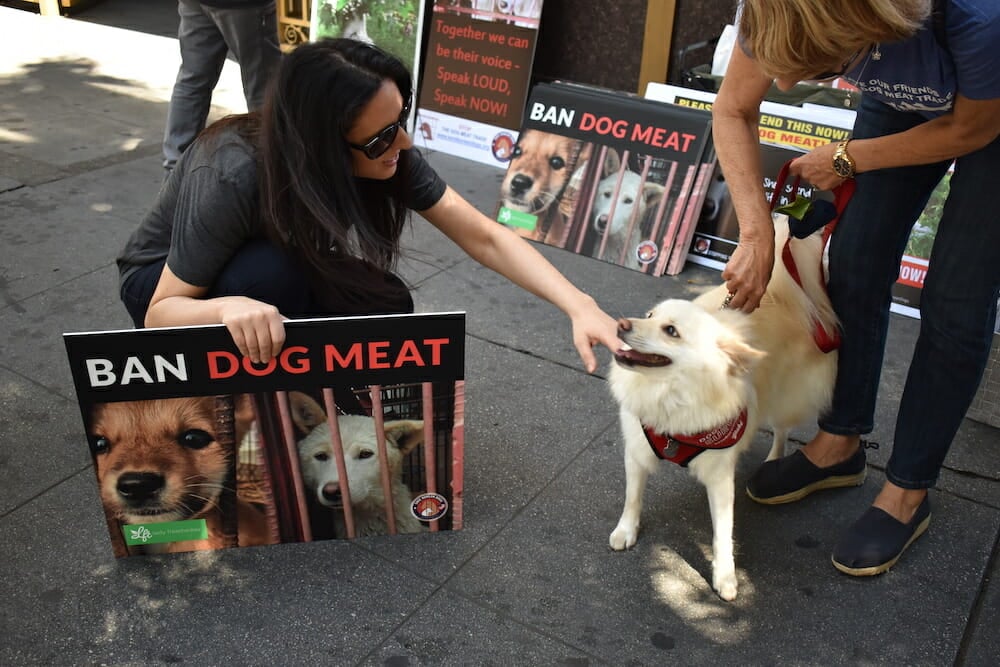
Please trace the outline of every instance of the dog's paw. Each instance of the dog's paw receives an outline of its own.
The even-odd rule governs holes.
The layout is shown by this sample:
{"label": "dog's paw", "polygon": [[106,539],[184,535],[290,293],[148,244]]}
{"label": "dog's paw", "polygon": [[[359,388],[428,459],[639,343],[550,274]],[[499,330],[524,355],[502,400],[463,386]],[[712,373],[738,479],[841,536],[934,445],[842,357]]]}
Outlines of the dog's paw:
{"label": "dog's paw", "polygon": [[630,548],[637,542],[637,526],[624,526],[619,524],[611,534],[609,540],[610,547],[615,551],[619,551]]}
{"label": "dog's paw", "polygon": [[737,579],[734,572],[721,574],[717,573],[713,576],[713,587],[722,599],[728,601],[733,601],[737,596]]}

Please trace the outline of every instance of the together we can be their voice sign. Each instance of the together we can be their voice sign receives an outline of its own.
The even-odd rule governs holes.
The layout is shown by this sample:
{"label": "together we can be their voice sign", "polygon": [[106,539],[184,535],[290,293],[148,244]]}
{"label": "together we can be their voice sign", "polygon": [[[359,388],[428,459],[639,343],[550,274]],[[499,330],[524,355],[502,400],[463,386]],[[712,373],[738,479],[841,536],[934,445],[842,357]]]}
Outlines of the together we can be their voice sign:
{"label": "together we can be their voice sign", "polygon": [[497,166],[509,160],[522,119],[524,104],[527,98],[537,33],[537,19],[512,18],[499,13],[482,13],[438,2],[431,21],[417,121],[418,136],[424,146]]}

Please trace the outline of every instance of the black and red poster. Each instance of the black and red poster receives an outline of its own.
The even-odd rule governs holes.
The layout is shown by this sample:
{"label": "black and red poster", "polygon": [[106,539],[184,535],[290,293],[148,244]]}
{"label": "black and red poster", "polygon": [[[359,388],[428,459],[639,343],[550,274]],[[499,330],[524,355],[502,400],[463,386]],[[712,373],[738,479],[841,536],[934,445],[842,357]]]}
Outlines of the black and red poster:
{"label": "black and red poster", "polygon": [[456,313],[286,321],[286,343],[278,357],[259,365],[240,355],[223,325],[64,334],[65,342],[114,553],[119,556],[456,529],[461,528],[464,407],[464,314]]}
{"label": "black and red poster", "polygon": [[501,187],[496,219],[527,238],[654,275],[677,272],[687,253],[687,243],[677,243],[694,228],[715,162],[710,139],[711,113],[684,108],[613,91],[572,84],[557,83],[536,85],[528,102],[520,134]]}

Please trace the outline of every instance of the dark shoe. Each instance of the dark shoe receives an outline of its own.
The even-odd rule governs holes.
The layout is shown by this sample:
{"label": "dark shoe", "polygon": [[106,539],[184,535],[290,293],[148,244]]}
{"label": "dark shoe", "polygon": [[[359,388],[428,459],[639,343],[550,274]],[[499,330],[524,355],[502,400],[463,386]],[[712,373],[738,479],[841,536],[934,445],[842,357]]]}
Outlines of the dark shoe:
{"label": "dark shoe", "polygon": [[872,507],[851,527],[835,548],[832,557],[833,565],[840,571],[853,576],[870,576],[883,573],[890,569],[898,560],[907,547],[927,530],[930,520],[929,498],[925,497],[910,522],[903,524],[880,508]]}
{"label": "dark shoe", "polygon": [[857,452],[844,462],[822,468],[814,465],[800,449],[788,456],[763,463],[757,471],[747,482],[747,494],[753,500],[762,504],[781,504],[795,502],[818,490],[862,485],[866,476],[866,455],[863,446],[859,446]]}

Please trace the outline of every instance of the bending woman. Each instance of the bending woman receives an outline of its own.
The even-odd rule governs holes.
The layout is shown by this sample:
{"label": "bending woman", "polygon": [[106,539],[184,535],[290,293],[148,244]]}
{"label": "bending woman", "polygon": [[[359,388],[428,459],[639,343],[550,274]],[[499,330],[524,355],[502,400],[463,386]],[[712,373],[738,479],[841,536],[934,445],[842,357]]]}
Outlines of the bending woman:
{"label": "bending woman", "polygon": [[172,326],[220,323],[226,325],[241,353],[258,363],[276,356],[283,344],[285,318],[413,312],[413,303],[406,285],[392,272],[399,256],[399,237],[413,209],[479,262],[560,308],[571,319],[574,342],[588,372],[596,370],[593,344],[617,348],[616,324],[590,296],[578,290],[521,237],[483,215],[443,182],[415,149],[404,127],[413,99],[411,75],[399,60],[371,45],[344,38],[301,45],[281,61],[261,112],[224,118],[207,129],[183,154],[149,212],[118,257],[122,298],[136,326]]}
{"label": "bending woman", "polygon": [[742,48],[735,49],[713,111],[713,134],[740,223],[740,243],[722,275],[733,295],[731,306],[749,312],[757,307],[769,279],[773,258],[773,228],[763,193],[757,130],[759,105],[772,82],[783,91],[800,81],[844,76],[862,88],[863,98],[850,141],[822,146],[791,163],[791,171],[822,189],[833,188],[848,178],[856,178],[856,191],[837,226],[830,243],[829,295],[844,328],[832,409],[820,419],[818,434],[799,452],[764,464],[747,483],[750,497],[763,504],[795,502],[817,490],[862,484],[867,468],[861,436],[872,431],[893,287],[911,228],[954,158],[955,166],[921,297],[920,331],[900,403],[885,482],[873,505],[849,528],[833,551],[833,564],[848,575],[863,576],[886,572],[930,523],[928,489],[936,483],[950,445],[977,390],[990,350],[1000,291],[1000,220],[994,203],[1000,157],[1000,4],[994,0],[908,0],[743,0],[739,29]]}

